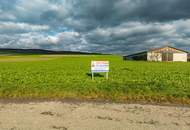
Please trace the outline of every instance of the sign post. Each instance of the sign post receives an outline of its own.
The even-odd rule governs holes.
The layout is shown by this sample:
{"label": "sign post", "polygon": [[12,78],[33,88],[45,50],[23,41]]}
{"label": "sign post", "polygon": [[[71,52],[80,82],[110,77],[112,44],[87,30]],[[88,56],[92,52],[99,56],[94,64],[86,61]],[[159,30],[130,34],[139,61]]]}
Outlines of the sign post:
{"label": "sign post", "polygon": [[94,73],[106,73],[106,79],[110,78],[109,77],[109,61],[92,61],[91,63],[91,67],[92,79],[94,79]]}

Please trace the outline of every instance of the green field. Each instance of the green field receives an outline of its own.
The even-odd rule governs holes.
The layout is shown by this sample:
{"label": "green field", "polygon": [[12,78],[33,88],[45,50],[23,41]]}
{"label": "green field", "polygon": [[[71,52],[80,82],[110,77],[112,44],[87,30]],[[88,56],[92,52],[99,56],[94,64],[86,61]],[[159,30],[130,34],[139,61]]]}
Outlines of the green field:
{"label": "green field", "polygon": [[[168,63],[146,62],[123,61],[121,56],[83,56],[39,55],[19,55],[15,56],[0,56],[0,98],[29,99],[33,98],[58,99],[70,98],[79,99],[93,99],[100,100],[123,101],[138,101],[159,102],[163,102],[167,101],[171,102],[190,103],[190,63]],[[103,74],[96,75],[95,80],[91,80],[90,65],[92,60],[110,60],[110,69],[109,80],[104,79]]]}

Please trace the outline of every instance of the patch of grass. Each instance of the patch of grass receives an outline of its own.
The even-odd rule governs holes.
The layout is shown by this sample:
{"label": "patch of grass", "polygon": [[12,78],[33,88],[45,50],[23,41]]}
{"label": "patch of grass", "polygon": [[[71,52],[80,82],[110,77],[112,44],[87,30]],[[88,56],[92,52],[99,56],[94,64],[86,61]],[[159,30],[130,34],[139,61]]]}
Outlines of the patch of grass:
{"label": "patch of grass", "polygon": [[[116,56],[105,55],[99,56],[63,56],[33,55],[21,55],[17,56],[0,56],[0,98],[54,98],[61,99],[65,98],[96,99],[107,99],[117,101],[138,101],[161,102],[175,102],[190,103],[190,63],[167,63],[145,62],[123,61],[121,56]],[[95,80],[91,80],[90,71],[91,60],[110,60],[110,67],[109,80],[104,79],[103,74],[98,74],[95,78]]]}

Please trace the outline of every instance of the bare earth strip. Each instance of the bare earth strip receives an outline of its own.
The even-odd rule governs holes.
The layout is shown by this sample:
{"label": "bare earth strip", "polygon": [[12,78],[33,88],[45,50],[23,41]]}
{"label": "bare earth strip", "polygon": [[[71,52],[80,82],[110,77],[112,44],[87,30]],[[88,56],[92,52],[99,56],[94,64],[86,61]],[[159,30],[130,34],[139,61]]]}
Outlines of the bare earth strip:
{"label": "bare earth strip", "polygon": [[65,102],[42,102],[20,103],[0,103],[0,130],[190,130],[190,107],[164,106],[145,105],[131,104],[93,103],[85,102],[81,103]]}

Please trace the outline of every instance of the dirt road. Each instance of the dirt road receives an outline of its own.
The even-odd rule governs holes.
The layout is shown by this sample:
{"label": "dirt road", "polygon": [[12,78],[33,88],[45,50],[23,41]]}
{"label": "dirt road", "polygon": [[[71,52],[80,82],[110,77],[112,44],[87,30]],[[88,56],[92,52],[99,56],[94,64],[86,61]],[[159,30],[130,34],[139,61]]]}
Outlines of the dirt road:
{"label": "dirt road", "polygon": [[180,107],[158,106],[148,105],[128,104],[94,103],[83,103],[55,102],[42,102],[20,103],[0,103],[0,130],[190,130],[190,108],[186,107]]}

